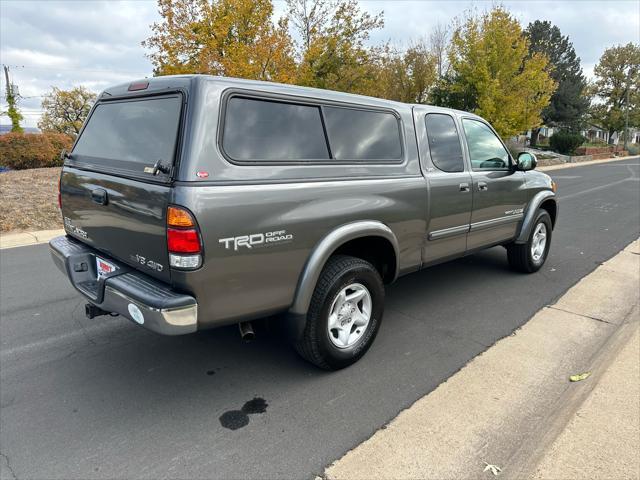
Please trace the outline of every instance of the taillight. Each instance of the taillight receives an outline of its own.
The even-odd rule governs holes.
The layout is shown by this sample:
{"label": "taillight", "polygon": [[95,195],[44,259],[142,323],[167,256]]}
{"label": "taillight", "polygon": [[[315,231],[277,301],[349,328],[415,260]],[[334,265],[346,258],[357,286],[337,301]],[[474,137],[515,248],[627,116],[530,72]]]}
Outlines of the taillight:
{"label": "taillight", "polygon": [[61,206],[61,182],[62,174],[61,172],[58,183],[58,206],[61,211],[62,204]]}
{"label": "taillight", "polygon": [[195,229],[181,230],[170,228],[167,231],[168,247],[170,252],[181,253],[200,253],[201,247],[198,233]]}
{"label": "taillight", "polygon": [[167,242],[169,253],[171,267],[185,269],[195,269],[201,266],[202,260],[202,246],[197,224],[191,213],[187,210],[181,207],[169,206],[167,210]]}

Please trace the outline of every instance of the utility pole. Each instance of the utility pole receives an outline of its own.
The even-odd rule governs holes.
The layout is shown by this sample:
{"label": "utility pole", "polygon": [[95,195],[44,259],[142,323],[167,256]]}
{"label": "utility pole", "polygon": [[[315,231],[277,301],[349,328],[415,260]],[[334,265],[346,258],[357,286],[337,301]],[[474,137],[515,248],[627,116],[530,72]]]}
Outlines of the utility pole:
{"label": "utility pole", "polygon": [[6,99],[8,106],[7,115],[10,119],[12,124],[11,132],[22,132],[23,130],[19,123],[23,118],[17,108],[17,97],[18,95],[16,86],[10,82],[9,69],[7,65],[3,65],[6,82]]}
{"label": "utility pole", "polygon": [[624,149],[626,152],[628,147],[629,125],[629,93],[631,85],[631,68],[629,68],[628,77],[627,87],[626,92],[626,107],[625,124],[625,128]]}

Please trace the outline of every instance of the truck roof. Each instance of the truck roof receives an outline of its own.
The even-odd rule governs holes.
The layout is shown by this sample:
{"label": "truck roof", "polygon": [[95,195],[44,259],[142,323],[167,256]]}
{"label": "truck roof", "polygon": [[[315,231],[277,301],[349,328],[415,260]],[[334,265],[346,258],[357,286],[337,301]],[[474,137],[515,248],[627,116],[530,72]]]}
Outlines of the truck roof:
{"label": "truck roof", "polygon": [[139,79],[109,87],[102,92],[101,96],[117,96],[129,94],[130,85],[148,82],[148,86],[144,91],[149,92],[157,92],[165,89],[188,88],[193,84],[210,82],[214,82],[230,88],[235,88],[257,89],[274,93],[305,96],[343,102],[373,104],[395,108],[418,107],[428,107],[436,110],[476,116],[472,113],[449,108],[426,104],[413,104],[356,94],[296,85],[265,81],[244,79],[200,74],[189,74],[185,75],[171,75]]}

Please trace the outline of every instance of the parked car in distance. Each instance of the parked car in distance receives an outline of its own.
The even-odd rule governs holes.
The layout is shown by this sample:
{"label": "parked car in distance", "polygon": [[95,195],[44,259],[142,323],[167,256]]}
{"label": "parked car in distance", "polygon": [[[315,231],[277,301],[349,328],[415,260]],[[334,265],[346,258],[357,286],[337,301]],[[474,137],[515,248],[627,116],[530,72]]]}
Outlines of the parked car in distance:
{"label": "parked car in distance", "polygon": [[300,355],[323,369],[340,369],[358,360],[371,346],[383,318],[385,286],[410,272],[498,245],[505,246],[510,266],[519,271],[533,273],[545,263],[558,213],[555,183],[546,174],[534,171],[537,159],[529,152],[513,158],[489,123],[473,114],[425,105],[412,105],[361,96],[273,83],[195,75],[158,77],[108,88],[100,95],[65,162],[60,179],[60,200],[66,235],[49,242],[53,260],[87,301],[87,316],[119,314],[155,332],[174,336],[238,322],[244,335],[252,335],[251,320],[278,314]]}

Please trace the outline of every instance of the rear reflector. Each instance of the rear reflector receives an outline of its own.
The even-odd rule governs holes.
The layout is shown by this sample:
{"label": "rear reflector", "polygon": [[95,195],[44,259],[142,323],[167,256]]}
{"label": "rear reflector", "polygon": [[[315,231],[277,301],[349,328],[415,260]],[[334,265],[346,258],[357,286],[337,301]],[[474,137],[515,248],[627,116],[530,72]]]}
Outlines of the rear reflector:
{"label": "rear reflector", "polygon": [[173,206],[169,206],[167,210],[167,225],[170,227],[187,228],[191,227],[195,227],[195,221],[190,213],[186,210],[182,208]]}
{"label": "rear reflector", "polygon": [[134,91],[143,90],[147,88],[150,82],[146,81],[141,81],[143,82],[135,82],[130,84],[128,88],[129,91]]}
{"label": "rear reflector", "polygon": [[201,249],[199,234],[196,229],[180,230],[171,228],[167,228],[167,233],[168,249],[170,253],[199,253]]}

